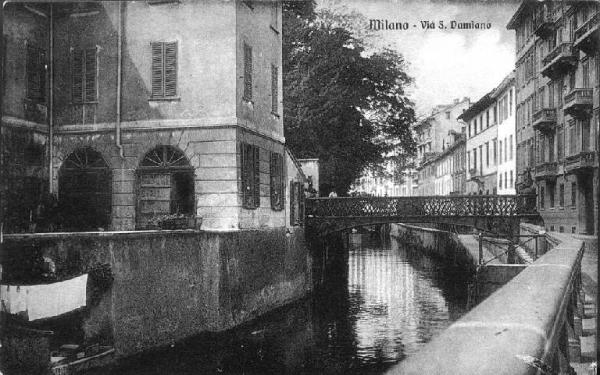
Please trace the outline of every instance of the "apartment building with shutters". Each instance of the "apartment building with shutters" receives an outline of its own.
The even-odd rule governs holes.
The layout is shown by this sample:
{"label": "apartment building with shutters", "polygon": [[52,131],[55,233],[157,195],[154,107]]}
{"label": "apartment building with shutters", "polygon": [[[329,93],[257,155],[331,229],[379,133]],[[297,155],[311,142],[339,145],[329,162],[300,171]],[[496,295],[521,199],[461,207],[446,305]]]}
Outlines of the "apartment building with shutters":
{"label": "apartment building with shutters", "polygon": [[517,169],[521,188],[534,187],[538,196],[538,209],[548,230],[584,234],[594,234],[597,222],[598,150],[600,59],[598,48],[600,17],[598,3],[585,1],[575,2],[527,2],[520,5],[506,27],[516,31],[517,144],[518,148]]}
{"label": "apartment building with shutters", "polygon": [[302,172],[290,173],[288,168],[298,169],[286,155],[282,123],[281,26],[281,2],[153,0],[113,2],[8,3],[4,6],[2,136],[5,159],[2,167],[3,209],[7,213],[5,230],[23,231],[36,222],[40,204],[54,196],[61,211],[69,213],[52,226],[66,230],[130,230],[150,228],[163,218],[187,217],[191,226],[219,230],[293,227],[298,220],[290,220],[285,203],[302,182]]}
{"label": "apartment building with shutters", "polygon": [[512,73],[505,77],[498,86],[486,94],[462,114],[459,118],[467,123],[466,160],[467,187],[465,191],[469,194],[509,194],[514,192],[516,173],[514,166],[516,155],[516,149],[514,135],[514,118],[515,106],[514,79]]}

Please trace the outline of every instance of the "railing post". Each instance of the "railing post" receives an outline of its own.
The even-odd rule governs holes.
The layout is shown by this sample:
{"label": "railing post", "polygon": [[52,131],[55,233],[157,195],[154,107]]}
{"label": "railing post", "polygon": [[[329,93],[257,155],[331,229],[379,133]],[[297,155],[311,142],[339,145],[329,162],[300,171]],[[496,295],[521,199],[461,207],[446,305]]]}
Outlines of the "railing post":
{"label": "railing post", "polygon": [[534,261],[538,259],[538,236],[536,235],[534,235],[535,241],[535,250]]}
{"label": "railing post", "polygon": [[483,248],[482,237],[482,233],[480,232],[478,236],[479,244],[479,258],[478,263],[480,267],[483,263]]}

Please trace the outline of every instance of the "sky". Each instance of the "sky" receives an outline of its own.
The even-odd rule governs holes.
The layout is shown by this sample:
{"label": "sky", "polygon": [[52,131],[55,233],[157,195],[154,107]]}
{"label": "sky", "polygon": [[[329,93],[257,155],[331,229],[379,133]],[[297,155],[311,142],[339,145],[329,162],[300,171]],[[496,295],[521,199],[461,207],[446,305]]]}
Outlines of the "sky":
{"label": "sky", "polygon": [[[470,97],[472,101],[476,101],[499,84],[505,76],[514,69],[515,57],[515,31],[506,29],[507,23],[518,7],[519,2],[514,0],[501,1],[455,0],[344,0],[342,6],[360,13],[367,19],[378,19],[393,22],[407,22],[409,26],[408,30],[388,30],[370,31],[373,35],[371,39],[376,45],[387,46],[400,52],[408,63],[408,71],[415,81],[409,92],[419,115],[428,114],[435,105],[451,103],[454,98]],[[450,29],[452,20],[459,22],[491,23],[491,28],[482,30],[468,30]],[[448,29],[423,30],[421,21],[444,22]],[[320,0],[319,6],[340,7],[336,0]]]}

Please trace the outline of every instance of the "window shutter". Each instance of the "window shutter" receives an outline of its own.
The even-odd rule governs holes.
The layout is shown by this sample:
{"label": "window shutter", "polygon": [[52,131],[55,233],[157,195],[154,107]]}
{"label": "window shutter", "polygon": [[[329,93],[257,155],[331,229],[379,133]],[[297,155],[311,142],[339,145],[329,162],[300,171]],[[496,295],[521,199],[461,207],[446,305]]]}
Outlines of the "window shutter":
{"label": "window shutter", "polygon": [[250,168],[249,161],[251,160],[249,157],[249,145],[242,143],[241,148],[241,156],[242,178],[242,192],[243,206],[247,208],[251,207],[250,196],[251,198],[250,189],[250,183],[249,185],[250,177]]}
{"label": "window shutter", "polygon": [[72,93],[72,99],[73,103],[83,103],[83,79],[84,59],[84,55],[82,50],[73,50],[72,55]]}
{"label": "window shutter", "polygon": [[95,102],[97,98],[96,76],[97,76],[97,52],[95,48],[85,50],[85,93],[84,102]]}
{"label": "window shutter", "polygon": [[35,99],[39,97],[39,87],[37,70],[38,62],[38,50],[34,47],[27,45],[26,58],[27,92],[27,97],[31,99]]}
{"label": "window shutter", "polygon": [[176,96],[177,92],[177,42],[170,43],[164,43],[164,97],[171,97]]}
{"label": "window shutter", "polygon": [[295,184],[294,182],[290,180],[290,185],[289,183],[290,191],[290,224],[291,226],[296,225],[296,221],[295,217],[296,213],[296,206],[295,208],[296,202],[296,189]]}
{"label": "window shutter", "polygon": [[260,171],[259,148],[255,146],[251,148],[253,148],[254,160],[254,182],[253,190],[254,202],[254,207],[260,207]]}
{"label": "window shutter", "polygon": [[152,97],[164,97],[163,72],[163,43],[159,42],[152,42],[151,45],[152,57],[151,72],[152,78],[151,76]]}
{"label": "window shutter", "polygon": [[278,70],[277,66],[273,65],[271,65],[271,80],[272,80],[271,84],[272,108],[272,112],[276,114],[278,113]]}
{"label": "window shutter", "polygon": [[276,181],[277,175],[276,177],[277,165],[276,167],[277,159],[277,153],[272,152],[270,156],[270,190],[271,206],[272,210],[277,208],[277,186]]}
{"label": "window shutter", "polygon": [[246,44],[244,44],[244,89],[243,98],[248,101],[252,99],[252,48]]}

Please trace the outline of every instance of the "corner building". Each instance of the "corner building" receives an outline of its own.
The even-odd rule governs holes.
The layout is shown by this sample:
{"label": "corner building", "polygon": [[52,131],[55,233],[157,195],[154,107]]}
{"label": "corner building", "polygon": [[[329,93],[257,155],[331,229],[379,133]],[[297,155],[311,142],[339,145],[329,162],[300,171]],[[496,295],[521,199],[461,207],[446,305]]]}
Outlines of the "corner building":
{"label": "corner building", "polygon": [[47,190],[57,198],[63,211],[68,213],[58,225],[63,230],[132,230],[149,228],[157,217],[179,215],[191,218],[201,229],[230,230],[253,228],[280,228],[292,221],[286,216],[285,201],[291,195],[299,197],[302,172],[287,173],[286,164],[296,165],[285,153],[282,116],[281,2],[257,2],[208,0],[203,2],[155,0],[133,2],[9,3],[4,6],[3,73],[2,138],[5,157],[3,167],[3,208],[13,216],[5,220],[11,231],[24,231],[28,222],[35,221],[36,211]]}
{"label": "corner building", "polygon": [[538,208],[548,230],[593,235],[597,226],[598,150],[600,59],[598,50],[600,17],[599,6],[597,2],[540,2],[526,1],[521,4],[507,26],[516,31],[517,137],[517,152],[518,190],[534,187],[538,197]]}

